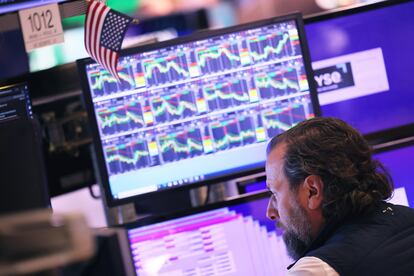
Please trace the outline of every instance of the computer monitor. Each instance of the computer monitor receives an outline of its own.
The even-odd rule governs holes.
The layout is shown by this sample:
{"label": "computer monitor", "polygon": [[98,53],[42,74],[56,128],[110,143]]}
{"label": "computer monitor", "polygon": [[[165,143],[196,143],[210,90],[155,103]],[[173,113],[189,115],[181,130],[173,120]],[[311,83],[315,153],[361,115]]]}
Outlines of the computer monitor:
{"label": "computer monitor", "polygon": [[39,208],[44,208],[49,207],[50,203],[45,172],[43,156],[41,150],[41,130],[39,124],[33,117],[29,86],[27,82],[15,82],[11,80],[2,80],[0,83],[0,153],[1,175],[0,214],[22,211]]}
{"label": "computer monitor", "polygon": [[145,275],[242,275],[285,275],[287,267],[292,261],[288,256],[280,231],[275,229],[275,224],[265,216],[269,195],[265,192],[213,205],[166,217],[152,218],[126,226],[128,234],[133,261],[138,276]]}
{"label": "computer monitor", "polygon": [[412,177],[412,173],[414,170],[414,164],[413,160],[414,152],[414,145],[407,146],[395,149],[391,149],[380,152],[374,155],[374,158],[379,160],[385,167],[389,172],[393,178],[395,191],[394,192],[393,202],[398,204],[407,205],[412,208],[414,208],[414,182]]}
{"label": "computer monitor", "polygon": [[111,206],[134,200],[138,196],[148,195],[157,192],[215,182],[262,170],[264,166],[266,141],[271,137],[288,129],[301,121],[318,115],[318,105],[313,83],[308,83],[310,70],[306,46],[302,31],[300,14],[266,20],[224,29],[201,32],[192,36],[140,47],[122,52],[118,66],[121,82],[117,83],[103,68],[88,58],[78,62],[87,107],[91,120],[101,178],[107,197],[107,203]]}
{"label": "computer monitor", "polygon": [[27,82],[23,82],[19,83],[4,85],[0,85],[0,123],[15,120],[27,120],[33,118],[32,106],[29,94],[29,90]]}
{"label": "computer monitor", "polygon": [[386,1],[366,6],[312,17],[305,20],[305,25],[319,97],[322,115],[338,117],[346,121],[365,134],[401,126],[410,123],[414,123],[414,90],[412,84],[414,57],[414,1]]}

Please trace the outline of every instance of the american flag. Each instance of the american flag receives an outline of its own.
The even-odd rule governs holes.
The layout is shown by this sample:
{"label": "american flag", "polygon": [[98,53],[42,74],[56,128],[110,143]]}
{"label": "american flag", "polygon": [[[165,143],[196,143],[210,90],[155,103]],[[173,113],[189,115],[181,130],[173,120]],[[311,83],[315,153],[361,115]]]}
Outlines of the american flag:
{"label": "american flag", "polygon": [[116,70],[118,61],[118,53],[121,48],[122,42],[129,24],[132,20],[132,18],[111,9],[100,1],[92,0],[89,4],[86,15],[85,24],[85,47],[89,55],[115,77],[119,81],[118,71]]}

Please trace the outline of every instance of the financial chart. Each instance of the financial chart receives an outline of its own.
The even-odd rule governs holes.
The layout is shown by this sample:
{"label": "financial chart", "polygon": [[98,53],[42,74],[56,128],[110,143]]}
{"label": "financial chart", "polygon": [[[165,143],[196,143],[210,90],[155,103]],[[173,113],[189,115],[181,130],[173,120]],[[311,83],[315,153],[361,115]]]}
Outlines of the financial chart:
{"label": "financial chart", "polygon": [[[192,41],[146,52],[120,57],[118,67],[120,82],[116,81],[111,75],[97,64],[87,65],[87,75],[112,193],[115,198],[121,198],[186,184],[263,164],[265,142],[270,138],[290,128],[299,122],[314,116],[309,87],[296,22],[293,20]],[[250,161],[246,161],[248,155],[253,155]],[[189,172],[188,167],[194,168]]]}
{"label": "financial chart", "polygon": [[137,275],[230,275],[244,276],[257,275],[285,275],[287,271],[287,266],[293,262],[288,256],[280,231],[265,216],[268,199],[264,198],[244,203],[215,209],[140,227],[129,227],[128,232],[130,250]]}

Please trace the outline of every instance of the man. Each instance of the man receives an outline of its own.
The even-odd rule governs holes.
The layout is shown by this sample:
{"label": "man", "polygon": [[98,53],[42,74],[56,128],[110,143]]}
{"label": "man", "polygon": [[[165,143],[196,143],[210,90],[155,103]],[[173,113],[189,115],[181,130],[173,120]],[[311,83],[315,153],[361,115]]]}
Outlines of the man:
{"label": "man", "polygon": [[414,209],[390,204],[383,201],[392,196],[393,186],[391,178],[380,163],[372,159],[371,148],[358,132],[341,120],[332,118],[314,118],[301,123],[271,140],[268,146],[266,167],[267,185],[271,193],[267,213],[268,218],[277,221],[277,226],[284,230],[283,238],[290,256],[296,261],[288,271],[288,275],[414,275]]}

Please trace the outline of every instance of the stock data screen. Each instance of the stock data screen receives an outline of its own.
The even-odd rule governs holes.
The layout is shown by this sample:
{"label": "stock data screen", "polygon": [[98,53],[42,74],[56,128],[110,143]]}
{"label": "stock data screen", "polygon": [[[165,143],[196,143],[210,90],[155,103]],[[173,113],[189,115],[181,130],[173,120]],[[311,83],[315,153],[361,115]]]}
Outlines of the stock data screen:
{"label": "stock data screen", "polygon": [[205,180],[262,167],[265,159],[265,142],[271,137],[290,128],[301,121],[314,116],[314,108],[312,103],[296,21],[292,20],[196,40],[168,47],[121,57],[118,66],[121,82],[119,83],[97,64],[86,65],[87,78],[107,172],[109,176],[110,191],[115,200]]}
{"label": "stock data screen", "polygon": [[346,121],[363,133],[366,134],[400,126],[407,124],[414,123],[414,91],[412,83],[414,71],[414,1],[408,1],[404,3],[393,4],[389,0],[389,4],[367,10],[357,10],[351,14],[343,15],[319,20],[306,24],[305,29],[307,34],[322,115],[338,117]]}
{"label": "stock data screen", "polygon": [[31,102],[29,95],[29,91],[28,86],[26,83],[11,85],[0,87],[0,123],[13,120],[25,119],[29,119],[33,117]]}
{"label": "stock data screen", "polygon": [[287,266],[293,262],[288,256],[280,231],[275,229],[274,222],[269,221],[265,216],[268,199],[264,198],[245,203],[239,204],[182,217],[146,226],[128,229],[128,233],[131,251],[137,276],[154,275],[235,275],[239,276],[262,275],[285,275],[287,271]]}

